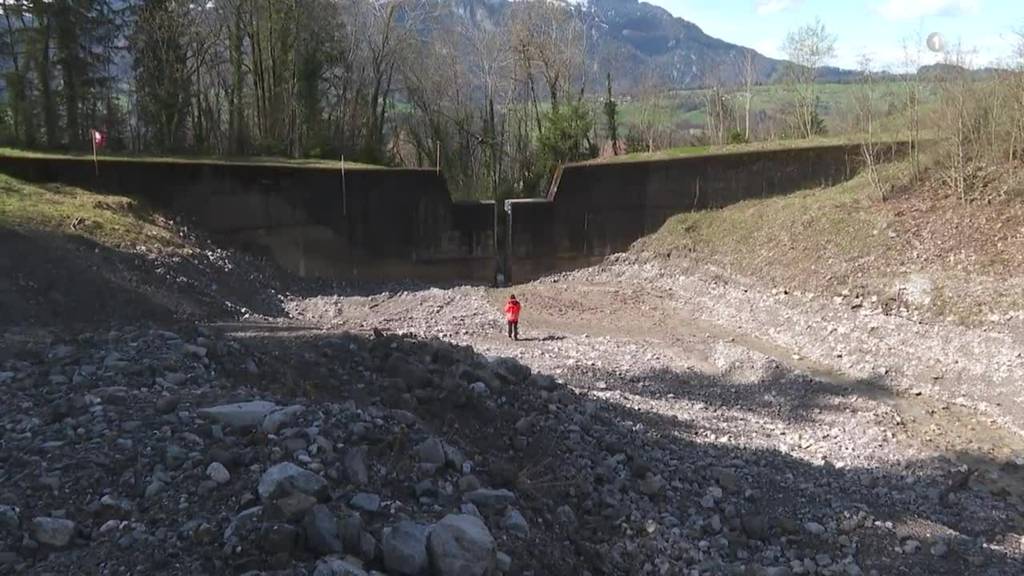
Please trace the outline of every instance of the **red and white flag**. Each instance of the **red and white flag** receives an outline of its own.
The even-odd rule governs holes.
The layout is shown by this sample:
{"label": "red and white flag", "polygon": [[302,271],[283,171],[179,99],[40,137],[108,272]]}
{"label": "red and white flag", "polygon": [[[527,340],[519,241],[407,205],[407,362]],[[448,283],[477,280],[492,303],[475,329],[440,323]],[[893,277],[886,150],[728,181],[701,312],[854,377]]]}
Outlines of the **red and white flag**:
{"label": "red and white flag", "polygon": [[90,130],[94,148],[99,148],[103,146],[105,142],[105,135],[101,131],[94,129]]}

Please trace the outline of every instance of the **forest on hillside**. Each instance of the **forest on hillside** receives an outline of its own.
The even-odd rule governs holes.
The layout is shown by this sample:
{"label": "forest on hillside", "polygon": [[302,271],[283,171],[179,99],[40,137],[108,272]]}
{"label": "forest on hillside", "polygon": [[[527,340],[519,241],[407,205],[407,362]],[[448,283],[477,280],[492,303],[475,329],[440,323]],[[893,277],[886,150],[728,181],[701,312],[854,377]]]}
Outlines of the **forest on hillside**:
{"label": "forest on hillside", "polygon": [[[594,51],[595,3],[574,4],[542,0],[502,3],[498,16],[464,0],[162,0],[2,0],[3,32],[0,36],[4,96],[0,105],[0,140],[4,145],[33,149],[88,151],[92,129],[105,133],[107,151],[116,153],[345,159],[382,165],[441,166],[453,190],[462,197],[521,196],[541,191],[556,164],[608,154],[648,151],[674,146],[812,137],[827,134],[897,134],[915,137],[945,109],[964,135],[1012,158],[1024,138],[1024,92],[1021,66],[978,77],[960,52],[945,55],[949,66],[930,79],[876,73],[866,61],[855,82],[831,91],[820,84],[834,57],[834,39],[819,21],[796,29],[787,40],[787,57],[769,87],[764,85],[767,62],[757,53],[718,41],[701,66],[690,67],[703,89],[680,94],[656,67],[621,81],[614,53]],[[908,70],[922,63],[920,51],[908,55]],[[697,28],[677,18],[673,25]]]}

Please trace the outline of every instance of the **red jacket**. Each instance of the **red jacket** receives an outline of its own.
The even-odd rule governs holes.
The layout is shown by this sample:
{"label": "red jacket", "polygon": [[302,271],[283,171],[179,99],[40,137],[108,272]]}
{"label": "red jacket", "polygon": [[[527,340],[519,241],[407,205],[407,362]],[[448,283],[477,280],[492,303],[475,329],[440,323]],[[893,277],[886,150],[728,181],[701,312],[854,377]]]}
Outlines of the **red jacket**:
{"label": "red jacket", "polygon": [[511,299],[506,302],[505,311],[507,321],[512,322],[518,322],[520,313],[522,307],[518,300]]}

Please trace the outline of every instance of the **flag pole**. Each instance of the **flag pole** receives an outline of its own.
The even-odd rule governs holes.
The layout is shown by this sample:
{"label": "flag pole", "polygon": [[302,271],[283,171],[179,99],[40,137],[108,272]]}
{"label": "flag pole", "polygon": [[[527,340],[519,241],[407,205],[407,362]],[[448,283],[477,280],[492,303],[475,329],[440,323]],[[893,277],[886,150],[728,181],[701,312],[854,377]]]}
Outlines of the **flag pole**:
{"label": "flag pole", "polygon": [[91,136],[93,155],[95,173],[97,177],[99,174],[98,166],[97,147],[97,134],[95,130],[91,130]]}

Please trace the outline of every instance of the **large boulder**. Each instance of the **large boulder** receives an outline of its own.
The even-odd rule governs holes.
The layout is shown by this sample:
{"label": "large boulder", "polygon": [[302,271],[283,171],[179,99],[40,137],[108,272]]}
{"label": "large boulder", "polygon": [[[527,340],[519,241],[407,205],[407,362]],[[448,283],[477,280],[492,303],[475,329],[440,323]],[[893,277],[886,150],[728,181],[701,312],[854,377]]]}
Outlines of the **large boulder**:
{"label": "large boulder", "polygon": [[415,450],[418,459],[420,463],[430,464],[439,467],[444,465],[446,461],[446,456],[443,443],[438,438],[429,438],[417,446]]}
{"label": "large boulder", "polygon": [[481,508],[492,511],[502,510],[514,503],[517,498],[514,493],[506,489],[493,489],[481,488],[464,494],[464,499]]}
{"label": "large boulder", "polygon": [[268,469],[262,476],[258,485],[258,493],[263,501],[268,502],[276,498],[296,493],[300,493],[315,497],[320,500],[325,500],[329,494],[328,483],[323,477],[289,462],[282,462]]}
{"label": "large boulder", "polygon": [[313,576],[367,576],[367,572],[355,563],[347,559],[343,560],[336,557],[327,557],[318,562],[313,572]]}
{"label": "large boulder", "polygon": [[253,428],[260,425],[268,415],[278,410],[279,406],[269,401],[256,400],[252,401],[215,406],[198,410],[198,415],[225,425],[237,428]]}
{"label": "large boulder", "polygon": [[320,504],[313,507],[306,515],[303,521],[303,528],[305,532],[307,547],[313,551],[322,554],[342,553],[343,549],[337,518],[326,506]]}
{"label": "large boulder", "polygon": [[383,533],[382,552],[385,565],[390,573],[406,576],[415,576],[426,571],[428,565],[427,544],[428,527],[408,521],[403,521]]}
{"label": "large boulder", "polygon": [[433,385],[433,381],[427,368],[417,362],[406,356],[397,353],[391,355],[384,367],[384,372],[387,377],[401,379],[410,389],[425,387],[429,387]]}
{"label": "large boulder", "polygon": [[37,517],[32,520],[30,527],[31,534],[34,539],[41,544],[58,548],[67,546],[71,541],[74,536],[76,529],[75,523],[69,520],[61,518]]}
{"label": "large boulder", "polygon": [[516,385],[525,383],[530,377],[532,373],[531,369],[514,358],[504,357],[490,357],[491,366],[495,373],[509,384]]}
{"label": "large boulder", "polygon": [[293,405],[273,411],[266,415],[262,422],[261,427],[263,431],[268,434],[276,434],[280,429],[289,424],[300,414],[304,411],[304,407],[300,405]]}
{"label": "large boulder", "polygon": [[483,521],[474,516],[459,514],[449,514],[431,528],[428,540],[428,551],[431,565],[436,576],[489,576],[495,573],[497,560],[496,543]]}

